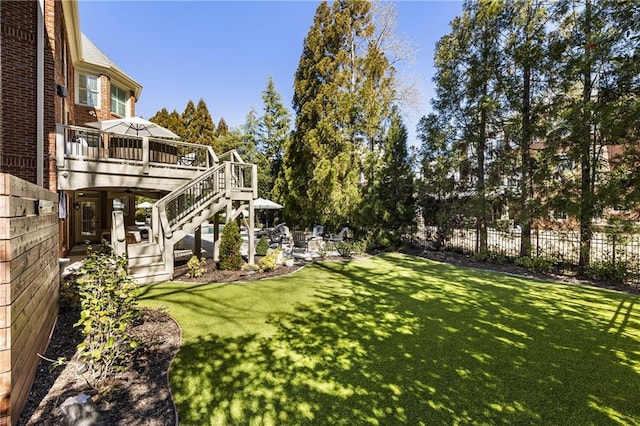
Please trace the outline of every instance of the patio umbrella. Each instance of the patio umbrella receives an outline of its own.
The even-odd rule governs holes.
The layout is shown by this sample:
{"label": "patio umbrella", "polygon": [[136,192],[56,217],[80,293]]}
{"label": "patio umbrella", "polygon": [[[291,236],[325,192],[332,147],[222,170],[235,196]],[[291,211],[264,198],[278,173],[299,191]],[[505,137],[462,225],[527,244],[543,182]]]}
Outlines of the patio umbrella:
{"label": "patio umbrella", "polygon": [[284,207],[283,206],[270,200],[262,198],[258,198],[254,200],[254,209],[281,209]]}
{"label": "patio umbrella", "polygon": [[[259,210],[271,210],[282,209],[283,206],[270,200],[262,198],[258,198],[254,200],[254,209]],[[268,228],[269,220],[267,213],[265,223]]]}
{"label": "patio umbrella", "polygon": [[147,209],[152,207],[152,203],[145,201],[144,202],[137,204],[136,207],[137,208]]}
{"label": "patio umbrella", "polygon": [[179,136],[165,128],[142,118],[138,117],[126,117],[124,118],[85,123],[85,125],[99,129],[103,131],[116,134],[166,138],[179,138]]}

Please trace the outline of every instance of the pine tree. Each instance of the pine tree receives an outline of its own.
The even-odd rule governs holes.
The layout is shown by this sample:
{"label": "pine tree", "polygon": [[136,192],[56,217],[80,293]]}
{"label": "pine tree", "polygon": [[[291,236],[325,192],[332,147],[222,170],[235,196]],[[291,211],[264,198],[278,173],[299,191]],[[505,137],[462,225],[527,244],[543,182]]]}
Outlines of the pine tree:
{"label": "pine tree", "polygon": [[366,188],[363,219],[369,231],[373,233],[378,243],[382,248],[399,247],[415,223],[416,208],[414,194],[414,176],[407,144],[408,133],[397,109],[394,107],[389,128],[382,147],[382,159],[380,167],[374,171],[373,179]]}
{"label": "pine tree", "polygon": [[182,135],[183,141],[190,143],[196,143],[198,135],[193,133],[192,121],[193,121],[195,113],[195,105],[192,100],[189,100],[181,116],[182,127],[184,130]]}
{"label": "pine tree", "polygon": [[258,148],[268,162],[263,166],[268,167],[268,179],[265,183],[264,194],[271,194],[276,179],[280,173],[282,168],[283,151],[287,140],[290,136],[291,130],[291,122],[289,113],[284,106],[280,95],[276,90],[272,77],[270,76],[268,80],[266,89],[263,91],[262,96],[264,104],[264,113],[259,122],[257,137]]}
{"label": "pine tree", "polygon": [[217,128],[215,133],[217,137],[223,137],[227,135],[229,131],[228,125],[227,124],[223,117],[221,117],[218,123]]}
{"label": "pine tree", "polygon": [[215,135],[215,126],[206,104],[203,99],[200,99],[196,107],[192,118],[188,126],[188,131],[191,136],[194,143],[209,145],[213,146]]}
{"label": "pine tree", "polygon": [[384,126],[388,119],[393,90],[393,69],[373,40],[375,27],[368,2],[343,0],[334,2],[330,6],[324,1],[317,8],[313,24],[304,41],[303,50],[295,76],[293,104],[296,128],[292,138],[286,145],[283,161],[284,174],[277,180],[276,189],[285,199],[285,215],[291,223],[323,223],[329,228],[353,222],[362,203],[360,187],[365,170],[367,151],[379,146]]}
{"label": "pine tree", "polygon": [[435,59],[436,75],[435,79],[437,98],[434,105],[459,131],[456,139],[463,145],[469,156],[467,165],[472,172],[469,182],[473,187],[473,214],[476,223],[477,239],[476,252],[487,253],[487,226],[490,220],[489,201],[488,197],[492,189],[488,184],[487,178],[490,174],[486,157],[490,138],[499,131],[501,102],[500,86],[497,72],[502,69],[500,50],[498,50],[500,35],[501,2],[485,1],[466,1],[463,5],[463,15],[454,19],[451,33],[445,36],[437,42]]}
{"label": "pine tree", "polygon": [[168,128],[168,126],[170,118],[168,110],[166,108],[163,108],[148,120],[158,125],[163,127]]}
{"label": "pine tree", "polygon": [[452,229],[460,225],[456,219],[462,216],[465,209],[458,195],[459,191],[455,177],[459,173],[461,164],[466,153],[460,150],[461,146],[455,142],[456,132],[449,121],[444,120],[444,116],[432,114],[421,118],[417,127],[417,136],[421,142],[420,155],[420,170],[422,177],[417,191],[419,199],[418,203],[421,208],[425,224],[437,227],[436,244],[438,248],[442,247],[446,240],[450,235]]}
{"label": "pine tree", "polygon": [[531,228],[533,220],[540,216],[541,212],[536,206],[540,204],[541,188],[535,186],[535,164],[530,152],[535,138],[543,134],[543,116],[545,109],[545,96],[548,90],[550,75],[548,71],[551,58],[547,43],[547,28],[550,18],[546,4],[539,0],[511,0],[506,3],[506,40],[504,51],[507,68],[511,72],[502,74],[509,109],[514,112],[518,120],[511,124],[515,133],[519,133],[513,137],[520,152],[518,169],[519,179],[519,222],[522,226],[520,256],[527,257],[531,255]]}
{"label": "pine tree", "polygon": [[169,114],[166,127],[184,140],[185,130],[182,120],[181,116],[175,109]]}
{"label": "pine tree", "polygon": [[554,131],[547,148],[556,154],[563,152],[566,159],[577,165],[577,180],[567,180],[567,187],[555,197],[556,205],[563,204],[578,216],[580,232],[580,249],[579,270],[583,273],[590,264],[591,241],[594,219],[603,213],[608,204],[619,202],[621,191],[613,191],[616,185],[607,184],[617,173],[610,173],[610,165],[604,154],[607,147],[623,144],[629,148],[637,138],[629,127],[636,119],[633,103],[627,95],[635,88],[637,97],[638,73],[637,61],[625,59],[624,53],[634,55],[638,43],[630,40],[638,37],[637,23],[633,20],[627,21],[628,17],[638,17],[638,4],[633,2],[578,0],[564,0],[557,3],[554,11],[555,23],[558,29],[555,34],[553,48],[561,53],[556,72],[554,104],[557,108],[554,114]]}

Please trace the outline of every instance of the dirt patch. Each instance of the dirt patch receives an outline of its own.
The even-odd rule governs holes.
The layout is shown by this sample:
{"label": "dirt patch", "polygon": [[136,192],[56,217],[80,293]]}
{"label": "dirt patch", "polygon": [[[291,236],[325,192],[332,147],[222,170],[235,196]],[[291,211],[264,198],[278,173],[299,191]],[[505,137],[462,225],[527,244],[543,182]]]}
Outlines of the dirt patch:
{"label": "dirt patch", "polygon": [[61,356],[70,360],[67,364],[49,372],[50,362],[45,359],[41,362],[29,397],[18,424],[23,425],[64,424],[64,417],[60,405],[69,397],[84,393],[92,397],[101,411],[105,425],[176,425],[176,414],[169,386],[167,371],[181,344],[180,328],[165,312],[143,309],[142,315],[133,325],[131,331],[136,341],[140,343],[138,348],[127,361],[125,371],[119,378],[113,391],[100,399],[77,372],[79,364],[75,355],[75,347],[81,340],[81,336],[77,328],[72,327],[78,318],[78,311],[61,312],[45,357],[54,360]]}

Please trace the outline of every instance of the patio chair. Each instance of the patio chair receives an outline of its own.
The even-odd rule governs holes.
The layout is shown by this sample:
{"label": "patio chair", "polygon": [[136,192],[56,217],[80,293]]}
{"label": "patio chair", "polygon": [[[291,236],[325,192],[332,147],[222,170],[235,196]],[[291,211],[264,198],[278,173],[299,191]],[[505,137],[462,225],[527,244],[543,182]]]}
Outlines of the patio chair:
{"label": "patio chair", "polygon": [[336,234],[330,234],[326,237],[326,241],[336,244],[334,243],[338,242],[343,242],[348,233],[349,229],[348,227],[344,227]]}
{"label": "patio chair", "polygon": [[308,242],[307,237],[304,233],[303,231],[293,231],[293,248],[296,249],[304,249],[305,252],[308,248]]}

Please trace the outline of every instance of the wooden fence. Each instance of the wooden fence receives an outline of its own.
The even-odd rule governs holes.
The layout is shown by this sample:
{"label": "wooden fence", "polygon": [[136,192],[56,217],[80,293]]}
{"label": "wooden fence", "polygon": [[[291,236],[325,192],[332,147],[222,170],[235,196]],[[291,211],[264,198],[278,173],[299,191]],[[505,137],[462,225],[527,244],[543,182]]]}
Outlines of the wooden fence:
{"label": "wooden fence", "polygon": [[40,359],[38,353],[44,354],[58,314],[59,275],[58,256],[58,203],[57,194],[8,174],[0,174],[0,424],[16,424],[30,391]]}

